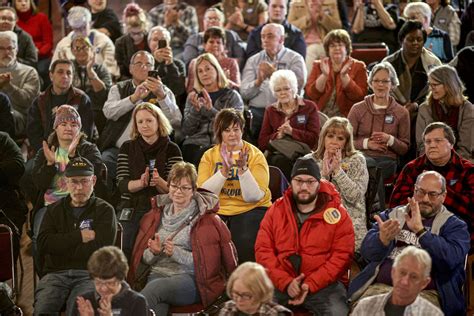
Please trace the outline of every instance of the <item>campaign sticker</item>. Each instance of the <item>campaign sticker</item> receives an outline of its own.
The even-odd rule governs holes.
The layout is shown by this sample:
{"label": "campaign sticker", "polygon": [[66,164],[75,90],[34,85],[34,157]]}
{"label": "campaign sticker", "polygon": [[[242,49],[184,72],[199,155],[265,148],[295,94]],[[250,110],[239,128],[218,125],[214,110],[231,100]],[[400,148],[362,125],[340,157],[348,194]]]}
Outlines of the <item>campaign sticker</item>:
{"label": "campaign sticker", "polygon": [[388,124],[392,124],[394,121],[394,116],[392,114],[389,114],[385,115],[385,123]]}
{"label": "campaign sticker", "polygon": [[306,122],[306,116],[304,115],[297,115],[296,120],[297,118],[297,123],[300,124],[305,124]]}
{"label": "campaign sticker", "polygon": [[338,209],[334,208],[329,208],[324,211],[323,217],[326,223],[331,224],[336,224],[340,221],[341,217],[341,215]]}

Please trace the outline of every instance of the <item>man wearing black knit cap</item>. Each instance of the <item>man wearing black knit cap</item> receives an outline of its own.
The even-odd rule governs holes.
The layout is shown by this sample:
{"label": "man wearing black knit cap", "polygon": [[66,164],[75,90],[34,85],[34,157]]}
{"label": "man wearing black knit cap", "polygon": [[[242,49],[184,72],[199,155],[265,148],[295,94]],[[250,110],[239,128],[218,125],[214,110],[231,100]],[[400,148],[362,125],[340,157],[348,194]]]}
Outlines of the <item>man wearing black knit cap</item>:
{"label": "man wearing black knit cap", "polygon": [[40,266],[40,280],[35,293],[34,315],[59,313],[66,302],[66,315],[72,315],[75,301],[78,295],[93,290],[94,286],[87,270],[87,262],[91,254],[96,250],[104,246],[114,244],[117,223],[113,207],[106,202],[92,195],[96,180],[93,164],[84,157],[76,157],[68,162],[65,172],[67,187],[69,195],[48,206],[47,210],[41,225],[37,241]]}
{"label": "man wearing black knit cap", "polygon": [[260,225],[255,246],[256,260],[266,268],[275,287],[275,296],[279,303],[285,305],[303,305],[308,311],[328,315],[347,315],[346,292],[343,282],[347,281],[347,270],[350,265],[354,250],[354,232],[351,219],[342,204],[339,194],[332,184],[321,178],[320,170],[313,158],[299,158],[295,163],[291,175],[291,187],[285,192],[284,196],[276,201],[267,211],[265,216]]}

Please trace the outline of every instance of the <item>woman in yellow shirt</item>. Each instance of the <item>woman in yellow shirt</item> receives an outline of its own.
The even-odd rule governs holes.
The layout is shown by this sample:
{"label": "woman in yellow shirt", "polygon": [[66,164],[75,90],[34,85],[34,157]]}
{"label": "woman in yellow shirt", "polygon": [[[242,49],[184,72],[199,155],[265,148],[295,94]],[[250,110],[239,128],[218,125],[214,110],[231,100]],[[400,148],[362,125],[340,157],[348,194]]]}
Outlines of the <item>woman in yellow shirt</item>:
{"label": "woman in yellow shirt", "polygon": [[214,133],[217,145],[206,151],[200,162],[198,172],[198,186],[208,190],[219,196],[220,206],[219,214],[227,224],[231,232],[233,241],[237,249],[240,262],[255,261],[254,245],[260,222],[263,218],[266,210],[271,204],[271,196],[269,188],[269,168],[263,153],[256,147],[242,139],[242,134],[245,122],[241,112],[228,108],[220,111],[216,117],[214,124]]}

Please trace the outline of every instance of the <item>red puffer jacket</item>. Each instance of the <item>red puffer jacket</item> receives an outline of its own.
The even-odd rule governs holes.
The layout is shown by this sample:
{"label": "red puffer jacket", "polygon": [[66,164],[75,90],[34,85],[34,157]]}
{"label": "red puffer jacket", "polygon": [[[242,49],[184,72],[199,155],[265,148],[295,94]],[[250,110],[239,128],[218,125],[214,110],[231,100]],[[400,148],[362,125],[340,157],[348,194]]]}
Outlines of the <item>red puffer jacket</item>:
{"label": "red puffer jacket", "polygon": [[[227,227],[217,214],[219,208],[218,197],[212,193],[199,189],[194,195],[201,213],[192,221],[191,238],[196,284],[200,294],[202,305],[207,306],[217,299],[225,291],[226,281],[228,277],[236,267],[238,263],[236,248],[231,240],[231,235]],[[167,195],[156,196],[158,208],[153,209],[144,215],[141,221],[139,230],[134,247],[128,278],[130,284],[135,278],[135,273],[147,246],[148,239],[152,238],[157,230],[160,223],[161,215],[164,205],[171,203]]]}
{"label": "red puffer jacket", "polygon": [[299,232],[294,212],[294,204],[291,187],[286,191],[283,197],[278,200],[270,207],[261,223],[255,246],[256,254],[256,261],[265,267],[274,285],[282,292],[286,292],[288,284],[299,274],[294,269],[289,259],[290,255],[297,254],[301,256],[300,273],[304,273],[305,277],[304,283],[308,283],[310,293],[314,293],[340,279],[343,283],[347,280],[347,270],[350,266],[355,246],[353,225],[349,215],[343,206],[338,192],[334,186],[325,180],[320,180],[319,198],[324,198],[326,203],[320,212],[314,214],[305,220]]}

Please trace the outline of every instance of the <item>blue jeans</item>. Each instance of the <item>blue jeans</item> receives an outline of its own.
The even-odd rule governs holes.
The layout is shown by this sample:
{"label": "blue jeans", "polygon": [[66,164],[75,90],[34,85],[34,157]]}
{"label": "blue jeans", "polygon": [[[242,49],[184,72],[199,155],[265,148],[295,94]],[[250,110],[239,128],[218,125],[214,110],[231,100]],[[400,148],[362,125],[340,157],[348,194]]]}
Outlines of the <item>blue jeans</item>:
{"label": "blue jeans", "polygon": [[77,296],[95,290],[95,288],[87,270],[65,270],[46,274],[39,282],[35,292],[34,315],[48,314],[59,315],[60,311],[66,302],[66,315],[73,315]]}
{"label": "blue jeans", "polygon": [[267,208],[265,207],[258,207],[241,214],[230,216],[220,216],[227,225],[231,233],[232,238],[238,254],[239,264],[247,261],[251,261],[255,262],[255,243],[260,224],[266,212]]}
{"label": "blue jeans", "polygon": [[150,308],[158,315],[168,315],[169,305],[181,306],[193,304],[200,302],[200,296],[196,284],[194,276],[187,274],[182,274],[171,276],[162,276],[155,274],[150,274],[148,282],[145,287],[141,292],[146,298]]}
{"label": "blue jeans", "polygon": [[[333,283],[313,294],[309,293],[302,305],[302,306],[315,315],[322,316],[335,316],[348,315],[349,309],[347,302],[347,293],[346,289],[342,283],[337,281],[338,282]],[[289,295],[287,293],[283,293],[276,289],[275,290],[275,299],[280,304],[288,306]]]}

